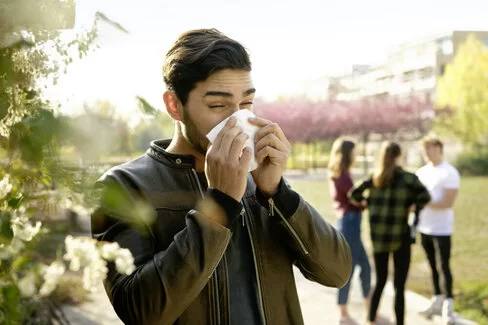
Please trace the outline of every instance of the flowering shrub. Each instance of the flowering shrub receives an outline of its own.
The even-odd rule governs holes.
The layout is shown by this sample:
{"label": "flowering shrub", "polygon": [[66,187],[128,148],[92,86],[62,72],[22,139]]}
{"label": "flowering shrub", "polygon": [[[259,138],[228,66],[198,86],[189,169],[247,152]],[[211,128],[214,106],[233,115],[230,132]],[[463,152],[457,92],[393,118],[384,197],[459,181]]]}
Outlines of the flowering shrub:
{"label": "flowering shrub", "polygon": [[[12,320],[22,321],[22,306],[30,305],[41,302],[52,294],[60,278],[67,269],[74,271],[81,271],[83,275],[83,287],[88,291],[95,291],[106,276],[108,262],[113,262],[118,272],[129,275],[135,270],[133,257],[127,249],[122,248],[116,243],[103,243],[87,237],[75,237],[68,235],[64,240],[65,254],[47,264],[37,258],[35,242],[50,230],[43,227],[41,221],[33,221],[29,211],[34,211],[27,202],[17,206],[11,206],[15,202],[19,202],[23,195],[18,192],[19,187],[11,183],[9,174],[5,174],[0,182],[2,189],[0,196],[1,235],[0,240],[0,294],[0,323]],[[27,317],[33,316],[23,314]]]}
{"label": "flowering shrub", "polygon": [[87,165],[77,166],[74,171],[62,163],[60,148],[73,145],[75,136],[64,118],[57,113],[56,108],[42,96],[43,90],[51,85],[73,60],[73,55],[83,57],[93,48],[96,32],[96,22],[91,30],[81,32],[73,38],[62,36],[56,29],[72,28],[74,21],[74,0],[3,0],[0,5],[0,113],[0,324],[52,324],[53,317],[62,323],[50,298],[60,278],[68,270],[82,272],[84,289],[91,291],[105,278],[109,263],[114,263],[117,272],[131,274],[134,270],[134,261],[129,251],[120,247],[115,243],[102,243],[89,238],[67,236],[55,257],[47,257],[39,251],[41,240],[49,234],[50,230],[43,218],[52,216],[53,212],[50,208],[63,209],[67,208],[87,214],[95,206],[89,195],[88,184],[94,182],[86,173]]}

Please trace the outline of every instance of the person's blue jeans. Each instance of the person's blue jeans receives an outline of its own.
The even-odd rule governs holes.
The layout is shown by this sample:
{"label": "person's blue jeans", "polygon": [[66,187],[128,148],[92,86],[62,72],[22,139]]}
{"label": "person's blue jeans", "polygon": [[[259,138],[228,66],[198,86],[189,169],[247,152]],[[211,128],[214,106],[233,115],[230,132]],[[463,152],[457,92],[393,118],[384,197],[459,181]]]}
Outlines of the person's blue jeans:
{"label": "person's blue jeans", "polygon": [[347,304],[349,293],[351,279],[352,279],[356,266],[360,266],[360,279],[362,292],[364,299],[369,296],[371,285],[371,267],[361,239],[361,212],[349,211],[344,213],[344,217],[337,221],[337,227],[342,233],[349,245],[351,250],[353,266],[353,270],[349,279],[345,286],[338,290],[338,304],[343,305]]}

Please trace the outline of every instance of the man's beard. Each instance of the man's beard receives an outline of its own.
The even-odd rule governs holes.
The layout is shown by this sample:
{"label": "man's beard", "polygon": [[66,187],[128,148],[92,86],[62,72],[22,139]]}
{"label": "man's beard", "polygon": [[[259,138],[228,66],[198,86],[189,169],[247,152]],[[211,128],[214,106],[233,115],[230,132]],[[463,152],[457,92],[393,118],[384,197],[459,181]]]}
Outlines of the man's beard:
{"label": "man's beard", "polygon": [[188,142],[195,150],[203,155],[206,155],[207,149],[210,143],[206,136],[201,133],[198,129],[192,118],[191,118],[188,113],[186,109],[183,120],[184,128],[182,133],[184,137]]}

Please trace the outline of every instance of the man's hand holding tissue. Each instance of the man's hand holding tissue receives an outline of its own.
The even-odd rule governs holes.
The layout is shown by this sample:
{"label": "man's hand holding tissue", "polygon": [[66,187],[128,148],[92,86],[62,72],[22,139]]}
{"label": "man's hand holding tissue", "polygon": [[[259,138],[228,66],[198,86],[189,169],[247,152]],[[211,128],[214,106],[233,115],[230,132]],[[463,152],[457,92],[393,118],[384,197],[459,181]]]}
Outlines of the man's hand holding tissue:
{"label": "man's hand holding tissue", "polygon": [[260,128],[257,132],[254,138],[256,159],[259,165],[255,170],[251,172],[253,179],[257,186],[266,196],[271,197],[276,193],[291,150],[291,145],[285,136],[279,125],[258,117],[248,119],[250,123]]}
{"label": "man's hand holding tissue", "polygon": [[207,178],[209,187],[214,188],[224,193],[238,201],[242,200],[247,184],[247,177],[252,155],[252,150],[248,147],[244,147],[249,137],[241,127],[237,126],[237,119],[234,117],[230,117],[223,128],[218,134],[207,152],[206,158],[205,171]]}

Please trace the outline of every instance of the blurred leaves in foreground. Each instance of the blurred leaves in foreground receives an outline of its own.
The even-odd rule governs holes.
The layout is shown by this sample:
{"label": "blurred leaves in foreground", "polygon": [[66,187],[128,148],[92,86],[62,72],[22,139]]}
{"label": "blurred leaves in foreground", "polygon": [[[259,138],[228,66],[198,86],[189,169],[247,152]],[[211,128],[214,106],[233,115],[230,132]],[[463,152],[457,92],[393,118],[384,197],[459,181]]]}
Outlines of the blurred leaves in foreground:
{"label": "blurred leaves in foreground", "polygon": [[[88,30],[80,31],[70,39],[59,30],[73,27],[76,6],[72,0],[3,0],[0,4],[0,249],[0,324],[52,324],[55,318],[58,324],[67,324],[52,297],[59,280],[66,271],[81,272],[83,288],[87,290],[95,290],[106,275],[108,262],[113,262],[120,273],[131,274],[135,270],[130,252],[114,243],[101,243],[87,237],[72,237],[60,238],[61,245],[46,255],[41,249],[44,237],[57,237],[56,230],[49,227],[53,219],[59,218],[62,212],[73,211],[86,214],[91,212],[99,202],[91,187],[99,175],[100,169],[89,164],[104,147],[96,147],[93,142],[83,147],[86,133],[92,130],[83,129],[84,124],[93,124],[93,120],[78,120],[60,115],[55,106],[43,97],[43,91],[54,83],[76,56],[82,59],[94,49],[98,22],[109,23],[120,30],[124,28],[100,13],[95,16],[93,27]],[[65,160],[67,148],[76,148],[80,158],[76,161]],[[108,129],[104,123],[95,126],[103,130]],[[114,138],[121,139],[120,133],[115,133]],[[103,143],[103,139],[99,138],[97,143]]]}

